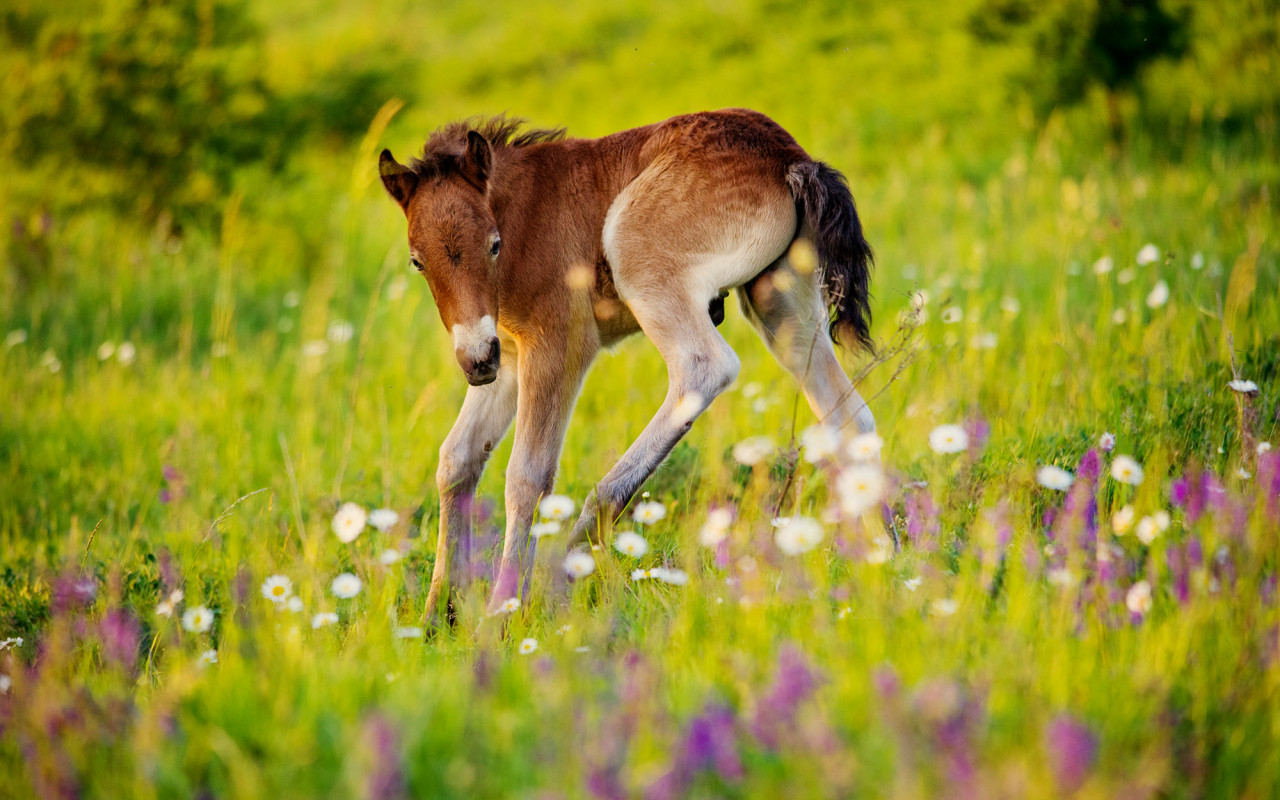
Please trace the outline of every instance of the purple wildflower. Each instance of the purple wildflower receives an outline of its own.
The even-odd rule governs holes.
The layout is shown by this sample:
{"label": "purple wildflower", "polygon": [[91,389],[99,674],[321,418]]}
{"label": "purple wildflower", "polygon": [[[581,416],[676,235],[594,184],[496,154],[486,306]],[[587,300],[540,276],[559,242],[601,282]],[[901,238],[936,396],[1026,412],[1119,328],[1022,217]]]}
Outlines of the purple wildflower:
{"label": "purple wildflower", "polygon": [[1076,476],[1077,480],[1083,480],[1091,482],[1095,482],[1100,475],[1101,467],[1101,461],[1097,450],[1090,448],[1081,459],[1077,467]]}
{"label": "purple wildflower", "polygon": [[818,677],[809,667],[802,653],[789,644],[780,651],[773,681],[766,695],[760,700],[753,726],[754,735],[767,747],[776,748],[781,741],[782,733],[793,726],[796,714],[802,702],[812,695],[818,684]]}
{"label": "purple wildflower", "polygon": [[990,437],[991,429],[989,424],[982,416],[974,416],[964,423],[964,427],[969,439],[969,447],[968,454],[970,458],[975,458],[980,455]]}
{"label": "purple wildflower", "polygon": [[92,605],[95,600],[98,586],[96,578],[90,574],[78,572],[67,572],[58,578],[53,589],[52,609],[56,612],[62,612],[85,609]]}
{"label": "purple wildflower", "polygon": [[1070,794],[1080,787],[1088,777],[1097,759],[1099,748],[1099,740],[1086,725],[1068,715],[1063,714],[1056,717],[1045,728],[1045,741],[1051,767],[1060,790],[1064,794]]}
{"label": "purple wildflower", "polygon": [[375,713],[366,719],[364,725],[364,739],[369,758],[369,766],[366,778],[366,796],[372,800],[390,800],[407,796],[406,788],[395,730],[385,717]]}
{"label": "purple wildflower", "polygon": [[127,671],[132,671],[137,661],[140,638],[140,631],[138,623],[131,614],[121,609],[113,609],[105,613],[99,624],[98,633],[105,659],[110,663],[117,665]]}

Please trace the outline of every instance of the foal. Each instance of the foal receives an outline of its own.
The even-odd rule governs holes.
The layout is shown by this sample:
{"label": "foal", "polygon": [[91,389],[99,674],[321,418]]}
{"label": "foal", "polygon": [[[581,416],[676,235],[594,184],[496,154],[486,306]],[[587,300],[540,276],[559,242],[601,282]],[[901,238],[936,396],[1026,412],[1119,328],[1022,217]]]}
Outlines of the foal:
{"label": "foal", "polygon": [[[450,562],[467,563],[471,541],[470,507],[487,457],[515,418],[517,431],[505,481],[506,539],[489,609],[519,595],[521,574],[527,575],[536,545],[529,534],[537,502],[551,491],[569,416],[595,353],[636,331],[644,331],[667,363],[670,387],[659,412],[587,499],[570,537],[571,544],[595,532],[599,520],[613,521],[710,402],[736,379],[740,360],[717,331],[727,290],[736,289],[742,309],[779,361],[797,378],[814,413],[832,427],[874,431],[874,417],[837,362],[832,343],[835,336],[870,352],[868,289],[872,256],[843,176],[828,165],[812,160],[786,131],[760,112],[734,109],[686,115],[593,140],[566,139],[563,130],[519,132],[520,120],[495,119],[450,124],[429,136],[422,156],[403,166],[385,149],[380,156],[381,181],[407,216],[411,263],[425,276],[470,387],[456,422],[441,448],[437,476],[441,500],[440,531],[426,614],[432,615],[447,585]],[[798,236],[813,244],[791,249]]]}

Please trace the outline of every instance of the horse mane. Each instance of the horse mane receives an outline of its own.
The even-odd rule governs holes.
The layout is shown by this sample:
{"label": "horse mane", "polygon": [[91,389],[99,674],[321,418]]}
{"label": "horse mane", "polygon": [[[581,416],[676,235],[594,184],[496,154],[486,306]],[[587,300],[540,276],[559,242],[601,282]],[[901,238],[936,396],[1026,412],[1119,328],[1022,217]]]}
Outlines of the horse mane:
{"label": "horse mane", "polygon": [[457,171],[459,162],[466,152],[469,131],[481,133],[493,149],[521,148],[533,145],[562,140],[566,134],[566,128],[521,130],[527,121],[517,117],[509,118],[502,114],[488,118],[476,117],[450,123],[439,128],[428,136],[421,156],[411,159],[407,167],[421,179],[441,177]]}

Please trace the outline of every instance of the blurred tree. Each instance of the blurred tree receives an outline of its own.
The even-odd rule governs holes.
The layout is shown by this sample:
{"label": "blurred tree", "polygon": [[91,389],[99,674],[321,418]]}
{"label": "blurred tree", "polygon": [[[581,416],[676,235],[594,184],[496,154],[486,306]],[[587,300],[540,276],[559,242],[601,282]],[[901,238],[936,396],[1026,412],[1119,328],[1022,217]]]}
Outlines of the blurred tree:
{"label": "blurred tree", "polygon": [[27,170],[39,170],[47,182],[41,200],[59,205],[105,201],[153,219],[163,211],[200,208],[226,189],[236,164],[267,157],[272,146],[262,129],[272,98],[263,78],[259,33],[243,0],[110,0],[72,3],[18,3],[0,12],[0,109],[0,154]]}
{"label": "blurred tree", "polygon": [[1032,48],[1033,60],[1027,70],[1016,78],[1018,85],[1027,91],[1041,116],[1058,106],[1076,104],[1085,98],[1091,86],[1100,86],[1106,94],[1109,124],[1113,138],[1122,139],[1123,123],[1119,109],[1120,93],[1139,90],[1143,69],[1160,58],[1180,58],[1188,51],[1190,8],[1184,5],[1172,11],[1157,0],[987,0],[970,16],[969,29],[980,42],[1001,43],[1023,38]]}

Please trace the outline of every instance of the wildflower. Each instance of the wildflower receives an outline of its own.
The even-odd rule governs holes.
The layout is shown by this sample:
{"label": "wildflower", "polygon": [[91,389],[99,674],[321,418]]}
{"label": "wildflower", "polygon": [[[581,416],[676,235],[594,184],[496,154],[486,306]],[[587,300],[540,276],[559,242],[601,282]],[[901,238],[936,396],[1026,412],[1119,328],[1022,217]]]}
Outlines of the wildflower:
{"label": "wildflower", "polygon": [[532,653],[538,649],[538,643],[536,639],[532,638],[524,638],[519,645],[519,650],[520,654],[525,655]]}
{"label": "wildflower", "polygon": [[334,612],[320,612],[312,616],[311,625],[313,629],[317,629],[338,623],[338,615]]}
{"label": "wildflower", "polygon": [[561,528],[560,522],[556,521],[545,521],[536,523],[531,526],[530,534],[533,538],[538,539],[549,535],[553,535],[559,532]]}
{"label": "wildflower", "polygon": [[214,613],[204,605],[189,608],[183,615],[181,623],[184,629],[191,632],[200,633],[208,631],[212,625]]}
{"label": "wildflower", "polygon": [[553,494],[543,498],[539,504],[539,510],[543,517],[550,520],[566,520],[573,514],[575,507],[575,502],[567,496]]}
{"label": "wildflower", "polygon": [[14,329],[8,333],[5,339],[5,346],[6,350],[25,343],[28,339],[28,335],[26,329]]}
{"label": "wildflower", "polygon": [[1273,447],[1269,441],[1263,441],[1258,443],[1255,449],[1257,455],[1262,455],[1271,451]]}
{"label": "wildflower", "polygon": [[41,366],[47,368],[50,373],[56,373],[60,371],[62,366],[61,362],[53,350],[47,350],[42,354],[40,362]]}
{"label": "wildflower", "polygon": [[662,503],[653,501],[639,503],[635,506],[632,516],[637,523],[644,525],[650,525],[666,517],[666,510]]}
{"label": "wildflower", "polygon": [[353,574],[348,572],[339,575],[333,579],[330,588],[331,593],[341,599],[350,599],[359,594],[362,588],[362,582],[360,578]]}
{"label": "wildflower", "polygon": [[572,624],[567,623],[557,628],[557,633],[561,635],[567,634],[572,628]]}
{"label": "wildflower", "polygon": [[338,510],[331,522],[332,529],[342,543],[349,543],[358,537],[363,530],[368,520],[368,514],[362,507],[354,503],[346,502]]}
{"label": "wildflower", "polygon": [[1040,485],[1053,490],[1062,491],[1069,489],[1074,480],[1072,473],[1060,467],[1048,465],[1040,467],[1037,471],[1037,480]]}
{"label": "wildflower", "polygon": [[404,627],[398,626],[393,629],[393,636],[398,639],[409,639],[422,638],[424,634],[423,628],[415,626],[406,626]]}
{"label": "wildflower", "polygon": [[0,651],[3,651],[11,647],[15,648],[23,646],[24,641],[22,637],[12,637],[0,641]]}
{"label": "wildflower", "polygon": [[942,311],[940,318],[944,324],[953,324],[961,321],[964,315],[962,309],[958,306],[950,306]]}
{"label": "wildflower", "polygon": [[136,357],[136,348],[131,342],[125,341],[120,344],[116,351],[116,358],[121,364],[127,366],[133,363]]}
{"label": "wildflower", "polygon": [[1117,275],[1117,283],[1124,285],[1133,281],[1136,277],[1136,271],[1132,268],[1127,268],[1120,271]]}
{"label": "wildflower", "polygon": [[502,603],[497,609],[495,613],[503,614],[504,613],[511,613],[518,610],[521,605],[521,603],[518,597],[511,597]]}
{"label": "wildflower", "polygon": [[868,464],[856,464],[841,472],[835,484],[840,498],[841,509],[850,516],[858,516],[876,506],[883,495],[886,483],[884,475],[878,467]]}
{"label": "wildflower", "polygon": [[873,542],[873,546],[868,552],[865,557],[868,564],[875,565],[885,564],[892,554],[892,543],[887,537],[881,536],[877,536]]}
{"label": "wildflower", "polygon": [[297,613],[303,611],[304,607],[302,599],[299,596],[295,595],[288,599],[285,606],[290,612]]}
{"label": "wildflower", "polygon": [[1164,280],[1159,280],[1145,299],[1148,307],[1153,309],[1163,307],[1167,302],[1170,295],[1170,291],[1168,285]]}
{"label": "wildflower", "polygon": [[591,574],[595,569],[595,561],[590,553],[578,550],[569,553],[565,558],[563,566],[567,574],[576,579],[581,579]]}
{"label": "wildflower", "polygon": [[1104,432],[1099,439],[1099,447],[1105,452],[1110,452],[1114,449],[1116,442],[1116,435],[1110,432]]}
{"label": "wildflower", "polygon": [[1159,532],[1166,531],[1171,525],[1171,517],[1168,511],[1162,509],[1154,514],[1152,518]]}
{"label": "wildflower", "polygon": [[353,338],[354,328],[351,323],[343,320],[338,320],[329,324],[327,328],[326,335],[329,341],[338,344],[343,344],[349,341]]}
{"label": "wildflower", "polygon": [[1126,505],[1113,514],[1111,521],[1113,530],[1116,535],[1123,535],[1127,534],[1133,525],[1136,514],[1132,505]]}
{"label": "wildflower", "polygon": [[634,558],[638,558],[646,554],[649,548],[648,542],[642,536],[634,532],[629,531],[618,534],[614,543],[614,548],[619,552]]}
{"label": "wildflower", "polygon": [[805,429],[801,435],[801,442],[806,462],[816,464],[828,459],[837,452],[840,442],[839,432],[829,426],[818,424]]}
{"label": "wildflower", "polygon": [[385,566],[390,566],[396,563],[401,559],[401,555],[400,551],[394,548],[388,548],[379,555],[379,562]]}
{"label": "wildflower", "polygon": [[5,674],[0,674],[0,694],[7,694],[10,690],[12,686],[12,681],[11,677]]}
{"label": "wildflower", "polygon": [[157,605],[156,614],[165,617],[171,617],[175,611],[178,604],[182,601],[184,594],[182,590],[178,589],[171,592],[168,597]]}
{"label": "wildflower", "polygon": [[1160,252],[1156,245],[1148,243],[1137,252],[1136,263],[1141,266],[1145,266],[1155,262],[1160,258]]}
{"label": "wildflower", "polygon": [[1016,316],[1020,311],[1020,302],[1017,297],[1011,296],[1004,296],[1000,302],[1001,309],[1009,316]]}
{"label": "wildflower", "polygon": [[1120,325],[1124,324],[1127,318],[1127,311],[1123,308],[1118,308],[1113,311],[1111,320],[1114,325]]}
{"label": "wildflower", "polygon": [[214,664],[218,664],[218,654],[216,649],[205,649],[200,655],[198,663],[202,668]]}
{"label": "wildflower", "polygon": [[671,585],[682,586],[688,584],[688,577],[687,573],[679,569],[661,567],[657,567],[649,571],[650,577]]}
{"label": "wildflower", "polygon": [[1248,470],[1241,466],[1236,473],[1241,479],[1246,480],[1250,479],[1253,475]]}
{"label": "wildflower", "polygon": [[1113,460],[1110,471],[1113,478],[1121,482],[1136,486],[1143,482],[1144,474],[1141,465],[1129,455],[1119,455]]}
{"label": "wildflower", "polygon": [[1064,567],[1052,569],[1047,573],[1047,578],[1050,584],[1066,589],[1070,588],[1077,583],[1077,578],[1070,569]]}
{"label": "wildflower", "polygon": [[996,333],[987,331],[977,334],[970,340],[970,345],[973,349],[982,350],[996,349],[999,341],[999,337]]}
{"label": "wildflower", "polygon": [[324,355],[328,350],[328,344],[323,340],[309,340],[302,345],[301,351],[303,356],[307,358],[317,358]]}
{"label": "wildflower", "polygon": [[879,457],[884,441],[880,436],[872,432],[857,435],[851,439],[847,447],[846,452],[851,459],[859,461],[870,461]]}
{"label": "wildflower", "polygon": [[758,436],[745,439],[735,444],[732,450],[732,455],[735,461],[746,466],[753,466],[761,462],[772,453],[774,446],[773,442],[769,437]]}
{"label": "wildflower", "polygon": [[1246,394],[1256,394],[1259,390],[1257,383],[1251,380],[1241,380],[1237,379],[1229,382],[1228,387],[1237,393]]}
{"label": "wildflower", "polygon": [[651,577],[650,572],[644,569],[636,569],[631,572],[631,578],[636,581],[643,580]]}
{"label": "wildflower", "polygon": [[114,343],[108,340],[103,342],[102,342],[97,350],[97,356],[100,361],[105,361],[111,358],[115,353],[116,348]]}
{"label": "wildflower", "polygon": [[1046,727],[1045,736],[1052,771],[1062,796],[1070,796],[1084,783],[1097,760],[1099,749],[1099,739],[1088,727],[1066,715],[1059,715]]}
{"label": "wildflower", "polygon": [[1202,269],[1205,265],[1205,258],[1202,252],[1197,251],[1191,256],[1190,263],[1191,268],[1198,271]]}
{"label": "wildflower", "polygon": [[380,508],[369,512],[367,523],[379,531],[384,533],[391,529],[399,520],[399,514],[394,510],[386,508]]}
{"label": "wildflower", "polygon": [[1145,615],[1152,608],[1152,590],[1148,581],[1142,580],[1132,585],[1126,594],[1126,606],[1134,615]]}
{"label": "wildflower", "polygon": [[714,508],[708,514],[707,519],[699,533],[699,543],[706,547],[715,547],[727,537],[729,528],[733,520],[733,513],[728,508]]}
{"label": "wildflower", "polygon": [[920,575],[904,580],[904,586],[909,591],[914,592],[922,585],[923,579]]}
{"label": "wildflower", "polygon": [[940,598],[934,600],[931,605],[931,611],[935,616],[944,617],[948,617],[954,614],[958,609],[958,602],[949,598]]}
{"label": "wildflower", "polygon": [[931,449],[940,454],[948,454],[962,452],[968,448],[969,440],[968,434],[962,426],[951,424],[936,426],[929,435],[929,442]]}
{"label": "wildflower", "polygon": [[1112,257],[1108,255],[1100,258],[1093,264],[1093,271],[1098,275],[1108,274],[1112,271],[1114,264]]}
{"label": "wildflower", "polygon": [[805,517],[797,517],[788,519],[778,527],[775,537],[776,544],[782,552],[788,555],[796,555],[813,550],[824,538],[825,533],[820,523],[816,520]]}
{"label": "wildflower", "polygon": [[290,579],[283,575],[274,575],[267,578],[261,586],[261,592],[264,598],[270,600],[278,605],[287,601],[292,592],[292,584]]}

